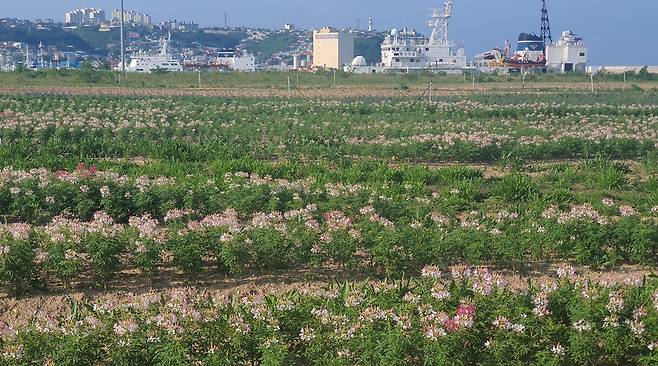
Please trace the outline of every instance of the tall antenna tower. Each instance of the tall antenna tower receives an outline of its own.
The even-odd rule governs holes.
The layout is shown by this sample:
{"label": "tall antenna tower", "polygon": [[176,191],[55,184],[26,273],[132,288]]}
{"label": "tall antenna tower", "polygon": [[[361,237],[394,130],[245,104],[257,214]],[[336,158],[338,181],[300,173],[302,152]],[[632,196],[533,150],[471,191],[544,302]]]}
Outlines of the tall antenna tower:
{"label": "tall antenna tower", "polygon": [[433,28],[430,40],[430,45],[449,45],[448,34],[449,19],[452,15],[452,0],[446,0],[443,9],[432,9],[432,15],[431,20],[428,21],[428,26]]}
{"label": "tall antenna tower", "polygon": [[548,11],[546,4],[546,0],[542,0],[542,9],[541,26],[540,35],[543,40],[545,47],[552,43],[552,36]]}
{"label": "tall antenna tower", "polygon": [[227,28],[228,28],[228,14],[226,11],[224,14],[224,27]]}

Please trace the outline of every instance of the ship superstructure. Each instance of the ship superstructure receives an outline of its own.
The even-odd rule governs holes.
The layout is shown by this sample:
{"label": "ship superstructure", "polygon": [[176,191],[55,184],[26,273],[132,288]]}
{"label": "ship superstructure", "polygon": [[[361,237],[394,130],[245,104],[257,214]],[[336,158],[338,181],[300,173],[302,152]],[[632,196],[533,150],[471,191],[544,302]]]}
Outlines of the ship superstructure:
{"label": "ship superstructure", "polygon": [[[178,72],[182,72],[183,68],[182,63],[177,59],[171,56],[169,48],[170,42],[170,36],[167,38],[162,38],[160,41],[160,51],[156,53],[152,52],[139,52],[131,56],[131,60],[125,70],[129,72],[150,73],[155,71]],[[119,64],[118,69],[121,70],[121,64]]]}
{"label": "ship superstructure", "polygon": [[255,55],[253,55],[238,49],[219,49],[212,51],[213,56],[207,54],[193,57],[183,61],[184,69],[188,70],[229,71],[251,72],[256,71]]}
{"label": "ship superstructure", "polygon": [[449,40],[449,20],[452,15],[452,0],[446,0],[443,9],[433,9],[431,17],[428,24],[432,31],[430,38],[418,34],[415,30],[405,29],[400,30],[394,29],[386,37],[381,46],[382,56],[382,65],[385,71],[391,71],[406,72],[414,70],[458,71],[466,68],[466,59],[463,47],[456,50],[455,44]]}

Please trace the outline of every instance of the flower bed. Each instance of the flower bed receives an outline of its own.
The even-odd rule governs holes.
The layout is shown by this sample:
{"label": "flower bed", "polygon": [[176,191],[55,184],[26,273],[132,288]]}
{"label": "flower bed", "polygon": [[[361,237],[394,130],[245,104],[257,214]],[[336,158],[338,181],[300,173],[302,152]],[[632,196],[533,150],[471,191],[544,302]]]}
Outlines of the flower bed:
{"label": "flower bed", "polygon": [[658,359],[658,287],[655,281],[644,282],[641,278],[618,278],[614,281],[593,281],[577,275],[567,268],[559,271],[560,277],[537,280],[505,277],[482,269],[456,267],[443,276],[437,267],[425,267],[422,278],[412,281],[354,283],[324,288],[303,288],[287,293],[250,293],[231,295],[182,288],[162,293],[106,295],[97,298],[50,306],[57,311],[26,308],[6,315],[0,329],[4,364],[61,364],[79,359],[89,363],[136,364],[330,364],[338,365],[365,364],[526,364],[559,365],[584,363],[653,365]]}

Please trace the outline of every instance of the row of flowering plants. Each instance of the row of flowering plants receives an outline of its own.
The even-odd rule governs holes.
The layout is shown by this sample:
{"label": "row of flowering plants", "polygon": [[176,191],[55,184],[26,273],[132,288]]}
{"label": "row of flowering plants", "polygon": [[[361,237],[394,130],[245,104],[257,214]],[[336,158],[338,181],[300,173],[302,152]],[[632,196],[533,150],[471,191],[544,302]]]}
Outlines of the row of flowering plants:
{"label": "row of flowering plants", "polygon": [[0,357],[5,365],[147,364],[162,365],[310,364],[317,365],[392,364],[442,364],[530,365],[615,364],[655,365],[658,361],[658,288],[655,280],[621,276],[613,280],[597,280],[577,275],[568,269],[559,271],[561,277],[533,279],[497,275],[487,270],[459,267],[444,275],[435,267],[424,267],[421,278],[409,281],[349,283],[327,287],[306,286],[290,291],[254,291],[231,295],[207,290],[177,289],[158,293],[105,295],[93,298],[38,305],[34,303],[4,314],[0,323]]}
{"label": "row of flowering plants", "polygon": [[415,161],[440,160],[486,161],[503,158],[510,154],[533,159],[586,157],[602,155],[624,158],[642,156],[656,149],[658,114],[655,104],[631,104],[599,103],[579,104],[553,102],[554,94],[545,95],[539,102],[529,103],[515,95],[504,94],[494,101],[444,101],[422,108],[407,101],[378,101],[366,106],[363,102],[329,101],[198,100],[182,98],[144,98],[137,100],[121,98],[38,96],[0,96],[0,139],[13,147],[0,146],[7,163],[39,159],[50,162],[61,160],[52,150],[93,158],[142,156],[177,161],[213,161],[219,156],[248,157],[259,159],[309,157],[339,161],[345,156],[396,158]]}
{"label": "row of flowering plants", "polygon": [[171,209],[161,221],[148,215],[131,216],[126,224],[119,223],[106,213],[97,211],[90,221],[59,215],[42,227],[22,223],[0,224],[0,281],[15,292],[28,291],[34,286],[62,283],[70,285],[92,281],[101,286],[127,270],[137,270],[145,276],[156,276],[174,269],[193,275],[210,272],[233,274],[249,271],[308,268],[322,266],[395,277],[418,270],[428,264],[448,265],[461,262],[518,267],[528,262],[572,260],[581,265],[609,267],[628,263],[654,265],[658,248],[658,227],[655,217],[640,217],[631,207],[621,206],[621,216],[608,216],[587,205],[575,205],[566,210],[551,205],[537,218],[528,218],[503,210],[490,214],[475,212],[460,213],[457,217],[434,213],[410,222],[389,220],[373,206],[363,206],[353,216],[338,210],[322,211],[314,204],[296,210],[245,215],[233,209],[203,216],[190,209]]}

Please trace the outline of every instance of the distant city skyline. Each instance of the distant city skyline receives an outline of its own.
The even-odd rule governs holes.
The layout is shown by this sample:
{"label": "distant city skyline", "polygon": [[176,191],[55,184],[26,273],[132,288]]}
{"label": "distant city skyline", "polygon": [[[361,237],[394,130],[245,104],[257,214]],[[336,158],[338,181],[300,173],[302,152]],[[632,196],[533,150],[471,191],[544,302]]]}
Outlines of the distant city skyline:
{"label": "distant city skyline", "polygon": [[[418,0],[410,3],[390,0],[365,0],[358,2],[339,0],[328,2],[312,2],[305,0],[284,0],[273,6],[271,0],[255,0],[243,2],[218,2],[214,0],[195,0],[186,2],[155,0],[125,0],[125,9],[151,14],[154,23],[170,19],[189,20],[197,21],[202,26],[224,26],[224,12],[228,12],[229,26],[282,28],[285,23],[295,24],[299,28],[310,29],[329,25],[342,28],[356,27],[358,17],[361,30],[367,28],[368,18],[373,17],[375,29],[382,30],[407,26],[428,34],[425,22],[430,7],[440,7],[444,0]],[[562,31],[571,30],[584,38],[591,47],[591,65],[658,65],[658,48],[649,46],[655,43],[655,16],[658,12],[658,0],[630,0],[621,6],[599,0],[548,0],[552,29],[554,38],[559,37]],[[540,21],[540,0],[511,1],[454,0],[450,39],[458,44],[464,43],[469,57],[502,45],[505,38],[514,42],[519,32],[538,32]],[[63,23],[65,12],[84,7],[100,8],[110,12],[120,6],[120,0],[72,0],[68,1],[32,0],[29,7],[20,2],[6,2],[3,7],[2,17],[26,19],[49,18]]]}

